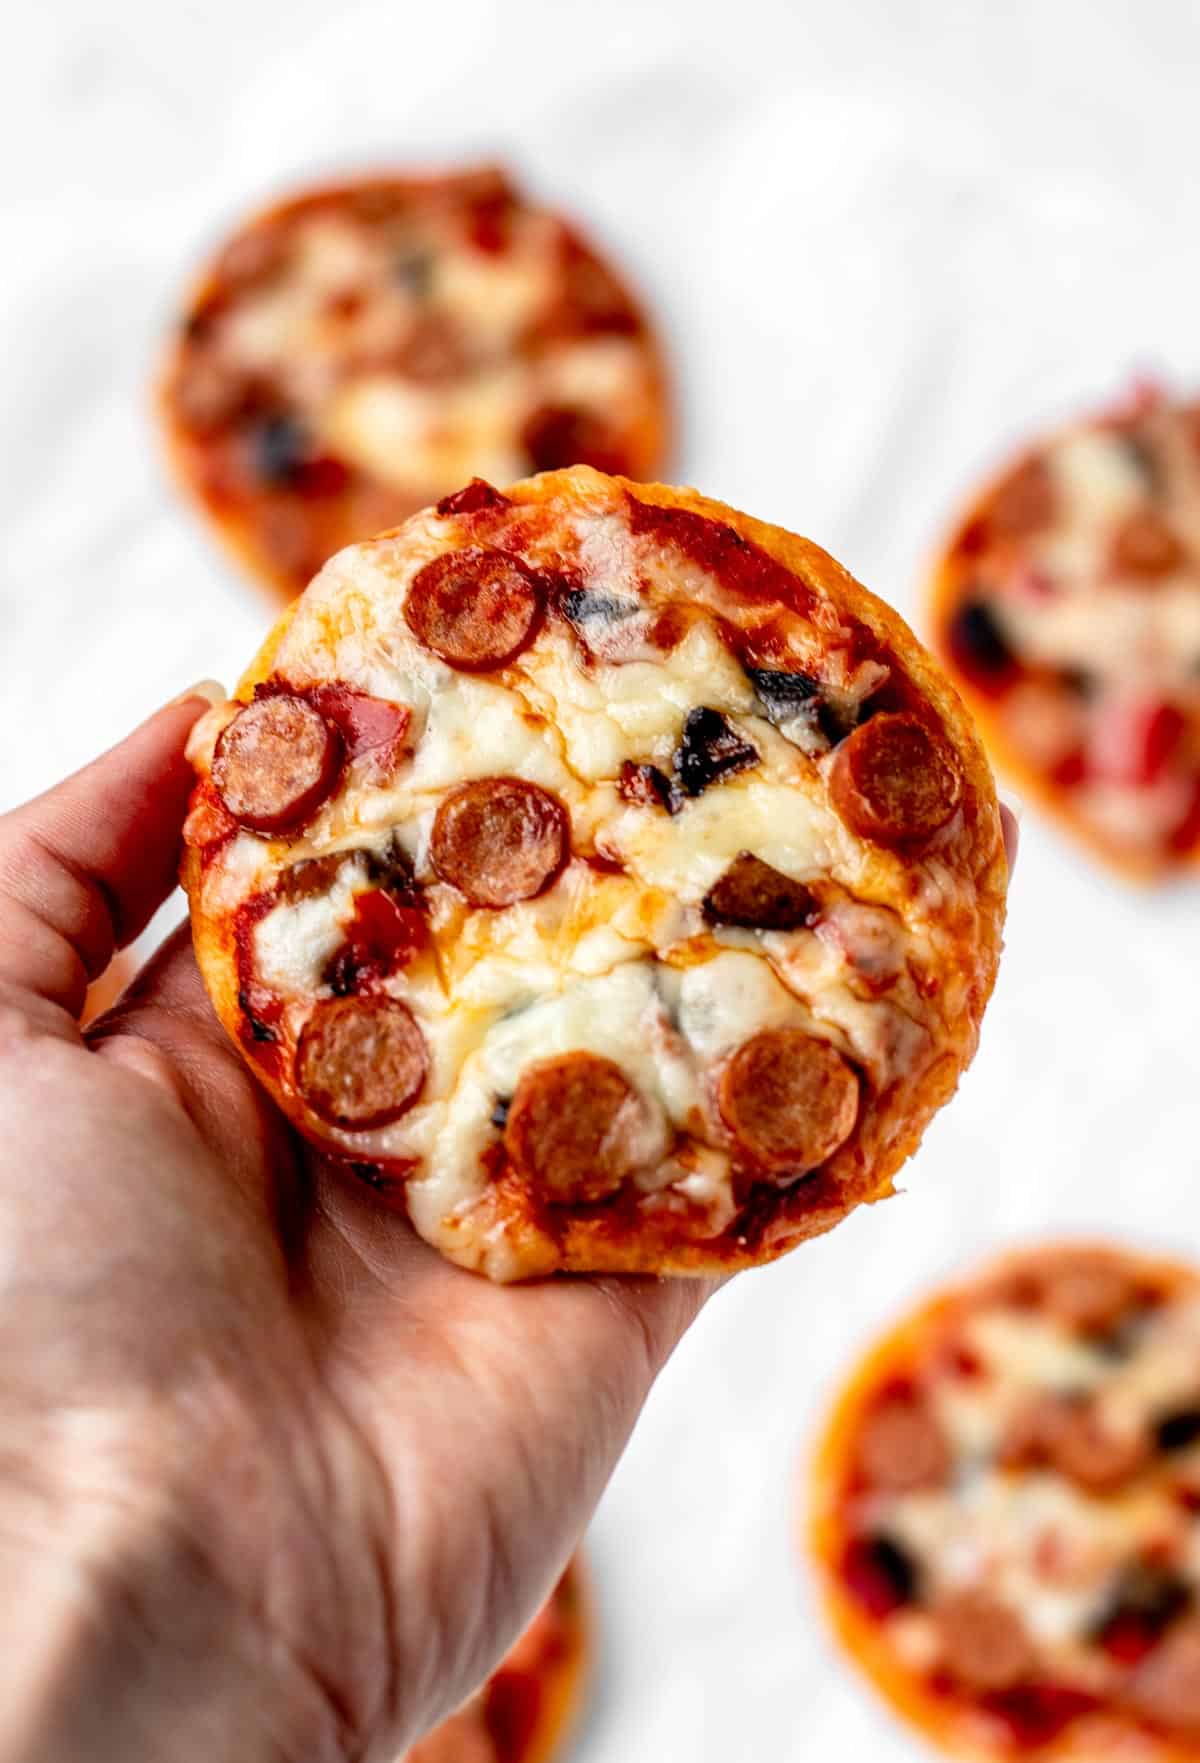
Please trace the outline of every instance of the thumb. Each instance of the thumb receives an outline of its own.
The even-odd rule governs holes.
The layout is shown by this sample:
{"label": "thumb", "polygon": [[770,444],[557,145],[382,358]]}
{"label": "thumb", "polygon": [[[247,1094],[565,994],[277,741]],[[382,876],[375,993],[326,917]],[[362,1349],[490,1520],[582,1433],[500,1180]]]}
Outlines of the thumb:
{"label": "thumb", "polygon": [[82,1009],[88,981],[103,971],[115,951],[137,935],[175,885],[181,827],[193,778],[184,750],[190,728],[222,691],[206,683],[196,686],[160,710],[109,751],[49,791],[0,818],[0,987],[59,1004],[77,1016]]}

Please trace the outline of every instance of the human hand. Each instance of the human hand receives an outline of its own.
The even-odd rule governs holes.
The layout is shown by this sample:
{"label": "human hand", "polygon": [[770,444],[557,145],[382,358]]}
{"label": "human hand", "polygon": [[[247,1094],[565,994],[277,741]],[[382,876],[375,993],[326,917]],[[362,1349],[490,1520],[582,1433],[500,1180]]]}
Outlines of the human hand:
{"label": "human hand", "polygon": [[69,781],[0,820],[0,1576],[0,1758],[307,1760],[389,1757],[458,1702],[496,1662],[551,1587],[615,1464],[654,1377],[707,1294],[701,1282],[579,1278],[504,1290],[450,1266],[364,1190],[336,1175],[294,1136],[249,1075],[212,1015],[183,930],[171,939],[113,1010],[83,1034],[77,1025],[87,983],[143,927],[172,887],[190,776],[182,746],[205,698],[189,694]]}

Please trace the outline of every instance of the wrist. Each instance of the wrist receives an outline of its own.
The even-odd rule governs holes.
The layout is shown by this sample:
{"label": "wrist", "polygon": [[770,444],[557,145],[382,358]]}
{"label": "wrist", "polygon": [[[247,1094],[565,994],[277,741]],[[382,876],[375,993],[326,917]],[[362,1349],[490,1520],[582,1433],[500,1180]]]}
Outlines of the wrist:
{"label": "wrist", "polygon": [[177,1420],[167,1422],[160,1404],[118,1413],[0,1414],[0,1586],[0,1758],[5,1763],[131,1762],[166,1755],[176,1763],[308,1763],[344,1763],[347,1736],[337,1703],[303,1662],[303,1649],[266,1621],[254,1589],[257,1553],[232,1564],[225,1535],[209,1520],[217,1481],[246,1480],[248,1441],[185,1439]]}

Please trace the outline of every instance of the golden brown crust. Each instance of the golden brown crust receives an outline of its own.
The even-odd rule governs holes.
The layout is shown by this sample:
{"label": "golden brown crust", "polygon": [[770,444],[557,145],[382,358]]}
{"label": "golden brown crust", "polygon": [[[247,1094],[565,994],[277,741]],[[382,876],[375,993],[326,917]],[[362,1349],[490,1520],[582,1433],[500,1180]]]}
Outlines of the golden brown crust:
{"label": "golden brown crust", "polygon": [[[816,545],[689,489],[605,479],[585,466],[523,480],[504,493],[517,505],[584,503],[608,482],[646,506],[687,511],[732,529],[825,597],[829,605],[818,615],[866,626],[935,712],[942,736],[953,748],[962,777],[962,831],[956,861],[965,871],[974,914],[975,935],[964,964],[972,973],[961,1011],[949,1026],[938,1056],[908,1089],[902,1106],[887,1098],[889,1134],[886,1152],[869,1163],[855,1134],[824,1168],[783,1194],[772,1189],[768,1203],[749,1218],[742,1212],[722,1235],[688,1236],[678,1213],[638,1216],[635,1229],[622,1229],[621,1202],[548,1216],[509,1176],[494,1182],[465,1216],[446,1221],[445,1253],[468,1264],[478,1232],[502,1237],[526,1278],[556,1271],[704,1275],[726,1273],[774,1260],[811,1236],[827,1231],[856,1206],[891,1195],[893,1176],[916,1148],[932,1115],[950,1098],[975,1049],[981,1019],[995,981],[1001,945],[1008,874],[994,785],[980,742],[956,692],[898,615]],[[231,926],[213,921],[200,906],[200,856],[188,848],[181,876],[190,899],[197,957],[220,1019],[239,1046],[243,1029]],[[235,691],[242,702],[270,675],[297,602],[269,634]],[[868,879],[885,899],[896,855],[882,848],[872,856]],[[273,1072],[256,1064],[256,1074],[290,1116],[297,1119],[296,1098],[284,1092]],[[301,1114],[298,1123],[320,1143],[322,1123]],[[452,1245],[461,1233],[462,1252]]]}
{"label": "golden brown crust", "polygon": [[[322,557],[300,576],[280,559],[253,519],[225,492],[207,485],[207,452],[181,419],[176,388],[187,345],[187,316],[199,313],[223,290],[223,265],[232,251],[301,215],[379,194],[417,202],[432,196],[440,200],[466,199],[475,193],[504,192],[523,208],[526,199],[499,166],[485,164],[473,167],[397,173],[384,172],[325,182],[275,199],[247,217],[193,277],[182,304],[184,331],[167,346],[151,395],[155,422],[171,479],[235,567],[265,589],[275,602],[293,600],[319,562],[346,544],[364,539],[415,514],[428,498],[403,496],[367,475],[361,489],[370,511],[365,521],[341,517],[331,497],[328,540]],[[669,465],[675,445],[671,375],[663,345],[640,300],[610,262],[573,223],[563,222],[573,247],[602,271],[619,297],[638,318],[637,341],[649,376],[650,396],[645,414],[630,435],[627,464],[632,476],[651,478]]]}
{"label": "golden brown crust", "polygon": [[1133,1271],[1146,1286],[1169,1295],[1200,1288],[1200,1276],[1194,1268],[1172,1260],[1127,1252],[1104,1242],[1069,1240],[1008,1252],[967,1279],[940,1290],[880,1337],[856,1364],[826,1418],[800,1489],[800,1545],[815,1567],[823,1608],[835,1637],[894,1712],[943,1752],[988,1763],[1023,1757],[1037,1763],[1094,1763],[1097,1755],[1125,1755],[1120,1746],[1136,1736],[1138,1763],[1196,1763],[1200,1749],[1151,1733],[1116,1710],[1100,1709],[1101,1718],[1110,1723],[1108,1743],[1097,1748],[1094,1728],[1075,1731],[1068,1725],[1057,1738],[1034,1747],[998,1747],[987,1742],[961,1705],[902,1664],[880,1625],[849,1595],[840,1569],[850,1537],[844,1518],[847,1486],[853,1482],[865,1417],[889,1387],[904,1386],[923,1348],[973,1299],[1041,1266],[1048,1277],[1058,1277],[1065,1263],[1082,1256],[1122,1273]]}

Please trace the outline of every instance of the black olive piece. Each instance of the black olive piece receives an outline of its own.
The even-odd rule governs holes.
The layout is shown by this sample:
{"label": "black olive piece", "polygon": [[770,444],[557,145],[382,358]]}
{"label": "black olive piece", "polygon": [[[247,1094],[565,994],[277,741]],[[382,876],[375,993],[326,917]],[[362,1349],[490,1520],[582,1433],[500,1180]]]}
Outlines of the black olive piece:
{"label": "black olive piece", "polygon": [[950,625],[949,640],[956,658],[967,671],[987,679],[999,679],[1013,667],[1015,657],[991,607],[985,600],[973,599],[965,602],[959,607]]}
{"label": "black olive piece", "polygon": [[352,1173],[371,1187],[378,1190],[386,1189],[390,1184],[380,1164],[368,1161],[348,1160],[348,1166]]}
{"label": "black olive piece", "polygon": [[821,686],[818,680],[802,672],[778,671],[747,667],[745,670],[759,697],[766,703],[789,707],[820,697]]}
{"label": "black olive piece", "polygon": [[491,1112],[490,1119],[492,1126],[501,1131],[505,1128],[512,1101],[511,1096],[497,1096]]}
{"label": "black olive piece", "polygon": [[619,794],[624,801],[650,807],[660,807],[673,816],[683,805],[677,786],[657,767],[651,764],[627,761],[623,764],[618,786]]}
{"label": "black olive piece", "polygon": [[429,294],[432,287],[434,260],[431,252],[419,249],[409,249],[399,251],[393,261],[392,270],[395,280],[405,287],[415,298],[425,299]]}
{"label": "black olive piece", "polygon": [[835,746],[850,732],[853,725],[824,699],[820,681],[801,672],[767,670],[747,667],[745,671],[767,711],[768,719],[774,722],[794,714],[805,705],[812,706],[808,713],[821,733],[831,746]]}
{"label": "black olive piece", "polygon": [[1134,432],[1128,431],[1117,435],[1118,444],[1141,476],[1148,491],[1152,494],[1158,494],[1163,486],[1163,472],[1162,463],[1157,451],[1145,437]]}
{"label": "black olive piece", "polygon": [[635,615],[641,608],[637,601],[581,587],[567,589],[559,596],[559,604],[567,620],[586,636],[588,632],[608,628]]}
{"label": "black olive piece", "polygon": [[1164,1452],[1171,1452],[1185,1448],[1200,1440],[1200,1407],[1184,1407],[1165,1414],[1157,1421],[1155,1437],[1158,1449]]}
{"label": "black olive piece", "polygon": [[918,1597],[919,1577],[915,1562],[902,1545],[886,1534],[879,1533],[863,1537],[860,1541],[861,1558],[883,1579],[894,1596],[897,1604],[911,1604]]}
{"label": "black olive piece", "polygon": [[276,1031],[255,1015],[251,1007],[246,992],[240,991],[238,999],[239,1005],[249,1024],[252,1040],[262,1043],[274,1043],[278,1038]]}
{"label": "black olive piece", "polygon": [[1087,669],[1080,667],[1068,667],[1060,670],[1059,677],[1063,686],[1085,701],[1091,699],[1095,694],[1099,683],[1096,675]]}
{"label": "black olive piece", "polygon": [[721,712],[708,707],[696,707],[685,718],[681,744],[675,755],[675,766],[683,792],[690,797],[698,797],[714,782],[757,763],[759,758],[757,750],[736,731]]}
{"label": "black olive piece", "polygon": [[311,460],[311,442],[305,426],[295,417],[285,414],[275,414],[264,419],[254,429],[252,439],[254,465],[259,476],[266,484],[283,487],[291,483]]}
{"label": "black olive piece", "polygon": [[1150,1638],[1156,1638],[1192,1604],[1193,1594],[1187,1582],[1169,1570],[1134,1561],[1120,1571],[1116,1579],[1105,1607],[1092,1626],[1089,1638],[1100,1643],[1117,1629],[1135,1628]]}

